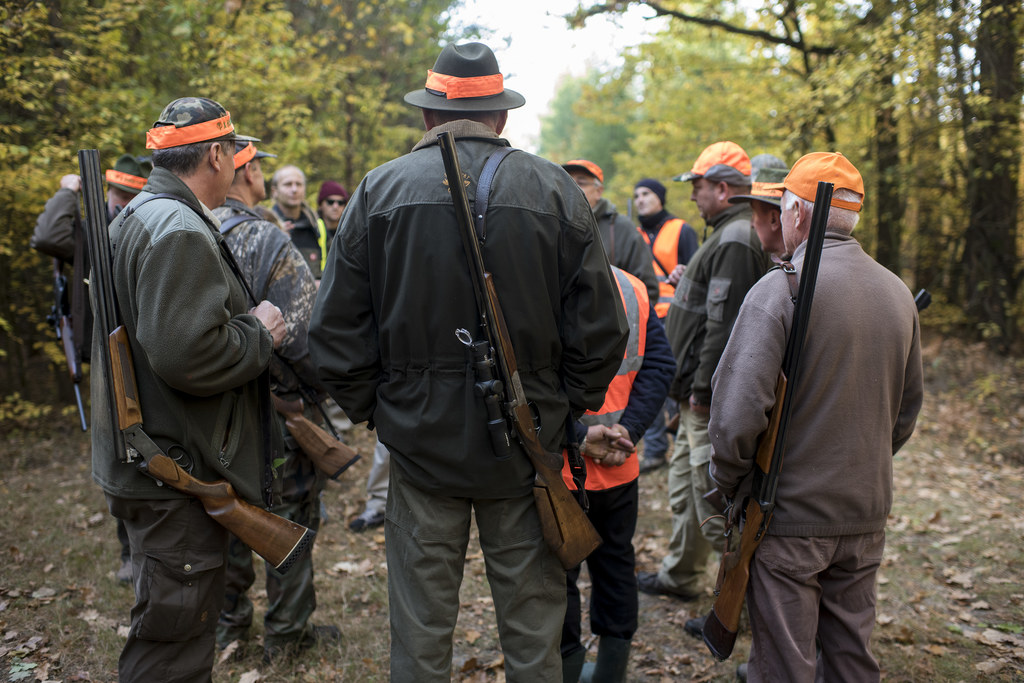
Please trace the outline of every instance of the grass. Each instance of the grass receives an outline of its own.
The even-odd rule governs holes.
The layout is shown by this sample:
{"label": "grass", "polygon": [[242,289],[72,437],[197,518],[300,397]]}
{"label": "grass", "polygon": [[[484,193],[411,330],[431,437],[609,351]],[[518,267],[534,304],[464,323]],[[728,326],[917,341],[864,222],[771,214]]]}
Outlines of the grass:
{"label": "grass", "polygon": [[[984,355],[983,348],[944,340],[926,347],[929,392],[917,434],[895,459],[895,502],[889,524],[886,555],[879,581],[878,621],[871,642],[886,681],[1011,681],[1024,679],[1024,519],[1018,497],[1024,486],[1024,450],[1021,446],[1023,363]],[[48,422],[6,431],[0,462],[4,472],[0,494],[0,681],[115,681],[118,656],[133,599],[130,589],[115,581],[118,551],[114,520],[107,513],[103,495],[90,479],[88,437],[77,430],[75,417],[48,417]],[[250,639],[214,668],[215,683],[354,681],[368,683],[388,680],[388,624],[383,532],[378,528],[359,535],[348,531],[346,522],[362,510],[369,456],[339,482],[329,482],[324,499],[330,522],[320,532],[315,550],[318,602],[313,622],[338,624],[345,632],[341,645],[319,647],[292,660],[269,666],[261,664],[261,623],[253,626]],[[640,625],[631,659],[630,681],[730,681],[750,648],[745,624],[730,661],[717,663],[699,642],[682,632],[685,620],[709,610],[715,566],[708,566],[707,594],[693,604],[642,594]],[[505,680],[479,545],[471,542],[456,633],[453,680],[477,682]],[[641,513],[635,542],[640,570],[657,569],[670,531],[666,471],[661,470],[641,478]],[[356,427],[349,442],[367,456],[372,452],[371,434]],[[982,406],[959,388],[966,386],[985,392]],[[253,595],[259,616],[266,606],[259,581]]]}

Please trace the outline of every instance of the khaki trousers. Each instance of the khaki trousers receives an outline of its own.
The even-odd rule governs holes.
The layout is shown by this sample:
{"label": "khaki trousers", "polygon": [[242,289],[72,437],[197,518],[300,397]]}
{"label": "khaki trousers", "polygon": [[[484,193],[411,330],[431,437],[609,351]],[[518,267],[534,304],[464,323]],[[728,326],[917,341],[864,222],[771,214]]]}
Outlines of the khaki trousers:
{"label": "khaki trousers", "polygon": [[[709,555],[713,552],[720,552],[724,545],[724,519],[714,516],[720,513],[702,497],[715,486],[709,474],[711,447],[707,431],[708,416],[691,410],[686,402],[681,402],[679,426],[669,464],[669,500],[672,513],[672,531],[667,554],[662,563],[658,575],[661,583],[676,592],[698,594]],[[710,518],[702,528],[700,523]]]}

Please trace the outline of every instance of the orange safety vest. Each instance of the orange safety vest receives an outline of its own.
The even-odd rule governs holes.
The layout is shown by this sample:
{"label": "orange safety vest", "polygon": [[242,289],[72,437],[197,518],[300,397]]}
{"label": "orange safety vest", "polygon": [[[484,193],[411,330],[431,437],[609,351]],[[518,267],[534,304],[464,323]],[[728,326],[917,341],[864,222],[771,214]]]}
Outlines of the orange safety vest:
{"label": "orange safety vest", "polygon": [[[668,273],[663,270],[659,264],[663,264],[671,272],[678,264],[679,237],[684,223],[683,219],[675,218],[665,222],[660,229],[656,237],[652,250],[654,257],[652,264],[659,283],[659,299],[655,306],[655,310],[659,318],[664,319],[667,315],[670,304],[674,296],[675,287],[667,282]],[[637,228],[650,248],[650,240],[646,231],[639,227]]]}
{"label": "orange safety vest", "polygon": [[[629,336],[622,363],[608,388],[603,406],[597,411],[587,411],[579,420],[587,426],[599,424],[610,426],[618,423],[626,407],[636,375],[643,363],[650,306],[646,285],[636,277],[616,267],[612,267],[629,326]],[[639,476],[639,464],[635,452],[621,466],[607,467],[590,458],[586,460],[587,477],[585,486],[587,490],[606,490],[632,481]],[[575,490],[566,455],[563,451],[563,479],[570,490]]]}

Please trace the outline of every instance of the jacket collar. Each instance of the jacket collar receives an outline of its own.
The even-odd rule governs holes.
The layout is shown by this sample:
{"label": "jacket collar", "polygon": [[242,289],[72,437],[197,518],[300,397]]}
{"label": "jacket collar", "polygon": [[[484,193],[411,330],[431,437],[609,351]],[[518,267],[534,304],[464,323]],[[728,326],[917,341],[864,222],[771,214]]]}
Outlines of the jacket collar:
{"label": "jacket collar", "polygon": [[443,132],[450,131],[458,139],[470,138],[484,140],[503,146],[511,146],[508,141],[498,136],[493,129],[482,123],[466,119],[460,119],[445,123],[428,130],[422,139],[411,150],[415,151],[436,144],[438,136]]}
{"label": "jacket collar", "polygon": [[742,213],[750,214],[751,210],[749,203],[733,204],[731,206],[707,221],[707,225],[716,231],[719,227],[737,217]]}

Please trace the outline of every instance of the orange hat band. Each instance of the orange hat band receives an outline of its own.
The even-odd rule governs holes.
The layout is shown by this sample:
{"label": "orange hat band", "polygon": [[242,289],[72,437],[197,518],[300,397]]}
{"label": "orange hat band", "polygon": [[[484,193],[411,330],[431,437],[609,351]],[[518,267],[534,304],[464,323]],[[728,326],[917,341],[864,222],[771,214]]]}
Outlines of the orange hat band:
{"label": "orange hat band", "polygon": [[234,128],[230,118],[230,113],[226,113],[224,117],[179,128],[172,125],[154,127],[148,131],[146,137],[146,149],[163,149],[216,139],[234,132]]}
{"label": "orange hat band", "polygon": [[779,184],[753,181],[750,195],[778,198],[781,198],[783,193],[782,189],[776,189]]}
{"label": "orange hat band", "polygon": [[141,190],[147,182],[146,178],[136,176],[118,171],[113,169],[110,169],[105,172],[105,178],[108,183],[114,183]]}
{"label": "orange hat band", "polygon": [[234,168],[237,170],[253,159],[256,155],[257,151],[253,143],[251,141],[248,145],[234,155]]}
{"label": "orange hat band", "polygon": [[503,77],[500,73],[491,75],[475,77],[457,77],[437,73],[429,69],[425,88],[442,93],[449,99],[455,99],[481,97],[497,95],[504,92]]}

